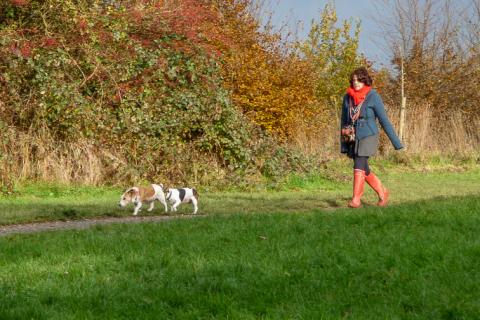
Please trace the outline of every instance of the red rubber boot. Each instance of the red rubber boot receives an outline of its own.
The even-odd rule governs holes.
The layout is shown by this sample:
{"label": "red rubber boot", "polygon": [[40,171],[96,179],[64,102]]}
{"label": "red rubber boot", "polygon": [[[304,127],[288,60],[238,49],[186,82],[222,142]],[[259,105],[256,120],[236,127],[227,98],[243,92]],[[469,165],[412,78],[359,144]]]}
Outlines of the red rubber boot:
{"label": "red rubber boot", "polygon": [[352,208],[357,208],[361,206],[361,198],[363,194],[364,189],[365,177],[365,171],[357,169],[354,170],[353,191],[353,195],[352,199],[349,203],[348,206]]}
{"label": "red rubber boot", "polygon": [[368,176],[365,177],[366,182],[368,183],[377,194],[379,198],[377,205],[383,207],[387,205],[389,196],[389,191],[384,187],[379,179],[375,174],[371,172]]}

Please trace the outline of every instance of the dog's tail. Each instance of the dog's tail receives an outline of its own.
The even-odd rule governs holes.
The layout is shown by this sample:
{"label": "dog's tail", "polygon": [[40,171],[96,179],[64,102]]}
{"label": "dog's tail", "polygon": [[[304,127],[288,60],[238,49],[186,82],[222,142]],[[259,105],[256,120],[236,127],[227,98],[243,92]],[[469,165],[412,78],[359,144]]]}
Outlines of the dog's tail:
{"label": "dog's tail", "polygon": [[199,195],[196,189],[194,188],[192,189],[194,197],[198,200],[197,201],[199,200]]}

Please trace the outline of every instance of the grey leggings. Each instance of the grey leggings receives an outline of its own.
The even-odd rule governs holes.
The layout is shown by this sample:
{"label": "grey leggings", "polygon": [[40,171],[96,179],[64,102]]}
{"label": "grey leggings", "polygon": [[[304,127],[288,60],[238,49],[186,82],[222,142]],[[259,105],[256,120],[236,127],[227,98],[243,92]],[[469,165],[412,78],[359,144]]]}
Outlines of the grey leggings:
{"label": "grey leggings", "polygon": [[367,177],[370,173],[370,171],[368,163],[368,156],[359,156],[355,155],[354,160],[354,169],[362,170],[365,171],[365,175],[367,175]]}

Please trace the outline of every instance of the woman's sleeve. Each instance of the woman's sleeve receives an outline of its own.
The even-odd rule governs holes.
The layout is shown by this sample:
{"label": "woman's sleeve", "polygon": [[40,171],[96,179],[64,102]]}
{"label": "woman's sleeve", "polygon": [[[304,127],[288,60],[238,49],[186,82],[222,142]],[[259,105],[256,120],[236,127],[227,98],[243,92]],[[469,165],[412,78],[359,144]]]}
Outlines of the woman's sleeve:
{"label": "woman's sleeve", "polygon": [[374,106],[374,110],[375,114],[378,119],[380,124],[390,140],[396,150],[402,149],[403,147],[388,117],[385,111],[384,105],[381,98],[377,93],[376,100]]}

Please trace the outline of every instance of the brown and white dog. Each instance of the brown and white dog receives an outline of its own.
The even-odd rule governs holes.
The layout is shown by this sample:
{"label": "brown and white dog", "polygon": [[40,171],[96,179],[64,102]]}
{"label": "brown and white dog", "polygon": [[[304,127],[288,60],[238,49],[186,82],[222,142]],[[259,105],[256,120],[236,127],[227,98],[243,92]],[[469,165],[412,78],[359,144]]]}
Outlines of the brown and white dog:
{"label": "brown and white dog", "polygon": [[165,198],[165,194],[163,190],[163,185],[152,184],[147,187],[132,187],[126,190],[122,196],[118,206],[124,207],[131,202],[136,206],[132,215],[137,215],[143,203],[149,203],[150,205],[148,211],[152,211],[154,208],[154,204],[155,200],[159,201],[163,204],[165,208],[165,213],[169,210]]}
{"label": "brown and white dog", "polygon": [[191,188],[182,188],[174,189],[168,188],[166,199],[172,204],[172,211],[177,211],[177,207],[182,203],[186,203],[191,202],[194,208],[193,214],[196,214],[198,210],[198,197],[199,197],[198,193],[195,189]]}

